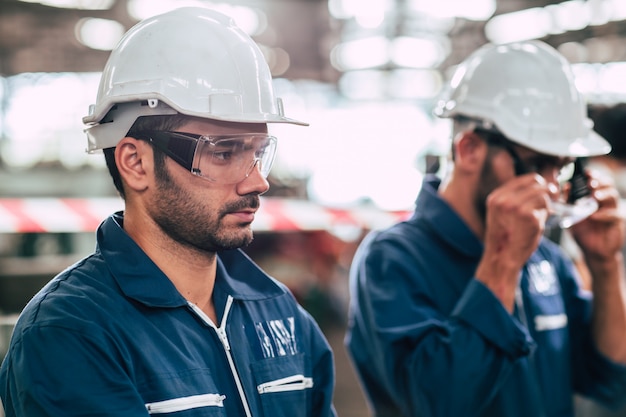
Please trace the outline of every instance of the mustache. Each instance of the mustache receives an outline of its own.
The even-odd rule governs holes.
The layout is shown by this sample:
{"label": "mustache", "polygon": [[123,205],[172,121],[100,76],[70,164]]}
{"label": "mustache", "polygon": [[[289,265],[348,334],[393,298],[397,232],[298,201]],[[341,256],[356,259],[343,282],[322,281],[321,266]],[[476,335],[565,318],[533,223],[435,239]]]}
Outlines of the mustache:
{"label": "mustache", "polygon": [[237,201],[227,204],[222,211],[224,214],[232,212],[240,211],[246,209],[258,209],[260,206],[260,199],[258,195],[248,195]]}

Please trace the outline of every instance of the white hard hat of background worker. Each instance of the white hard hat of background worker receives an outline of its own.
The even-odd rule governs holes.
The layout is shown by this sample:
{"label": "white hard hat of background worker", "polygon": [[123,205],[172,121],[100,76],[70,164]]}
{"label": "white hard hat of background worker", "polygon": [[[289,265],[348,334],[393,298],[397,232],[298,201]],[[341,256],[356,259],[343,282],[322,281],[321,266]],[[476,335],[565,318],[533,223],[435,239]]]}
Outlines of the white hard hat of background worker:
{"label": "white hard hat of background worker", "polygon": [[527,41],[500,45],[488,44],[478,49],[459,65],[453,75],[446,91],[434,110],[435,115],[445,118],[464,118],[476,121],[483,128],[495,130],[511,141],[540,153],[557,156],[582,157],[605,154],[611,150],[609,143],[592,130],[593,124],[587,116],[586,105],[575,84],[574,76],[569,63],[557,50],[540,41]]}
{"label": "white hard hat of background worker", "polygon": [[88,152],[114,147],[125,135],[138,117],[157,115],[179,114],[223,121],[247,123],[289,123],[303,125],[307,123],[285,117],[281,99],[274,97],[271,73],[264,57],[256,43],[227,16],[208,8],[185,7],[141,21],[127,32],[112,52],[103,70],[95,105],[90,105],[89,114],[83,118],[88,138]]}

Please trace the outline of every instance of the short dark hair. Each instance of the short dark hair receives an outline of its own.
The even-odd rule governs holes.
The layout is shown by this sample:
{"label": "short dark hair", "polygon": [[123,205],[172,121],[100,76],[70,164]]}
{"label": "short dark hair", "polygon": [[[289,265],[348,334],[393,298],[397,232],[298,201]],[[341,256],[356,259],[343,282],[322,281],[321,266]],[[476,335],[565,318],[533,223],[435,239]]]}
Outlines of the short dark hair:
{"label": "short dark hair", "polygon": [[[174,115],[152,116],[142,116],[137,119],[131,127],[125,136],[134,137],[138,132],[146,130],[175,130],[189,120],[188,116],[180,114]],[[126,195],[123,185],[122,179],[115,161],[115,147],[103,149],[106,165],[111,176],[115,187],[120,196],[125,199]],[[165,154],[153,146],[154,161],[156,169],[164,168]]]}

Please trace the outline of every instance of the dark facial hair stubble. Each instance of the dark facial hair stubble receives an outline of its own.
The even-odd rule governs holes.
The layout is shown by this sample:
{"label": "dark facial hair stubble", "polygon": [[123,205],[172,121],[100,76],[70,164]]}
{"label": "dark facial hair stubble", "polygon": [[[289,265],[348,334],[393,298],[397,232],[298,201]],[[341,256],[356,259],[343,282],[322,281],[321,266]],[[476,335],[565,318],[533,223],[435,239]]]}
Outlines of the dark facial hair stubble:
{"label": "dark facial hair stubble", "polygon": [[484,223],[487,217],[487,207],[486,203],[488,195],[496,188],[500,185],[493,171],[492,158],[494,152],[490,149],[485,163],[483,167],[475,201],[475,207]]}
{"label": "dark facial hair stubble", "polygon": [[158,187],[155,199],[149,208],[151,216],[165,234],[175,241],[196,250],[212,252],[246,246],[252,241],[253,237],[249,224],[242,224],[238,227],[225,228],[222,223],[222,219],[230,212],[248,208],[258,208],[260,204],[258,195],[251,194],[244,196],[239,200],[218,210],[203,205],[206,201],[192,195],[176,182],[169,172],[165,163],[160,164],[155,160],[155,168]]}

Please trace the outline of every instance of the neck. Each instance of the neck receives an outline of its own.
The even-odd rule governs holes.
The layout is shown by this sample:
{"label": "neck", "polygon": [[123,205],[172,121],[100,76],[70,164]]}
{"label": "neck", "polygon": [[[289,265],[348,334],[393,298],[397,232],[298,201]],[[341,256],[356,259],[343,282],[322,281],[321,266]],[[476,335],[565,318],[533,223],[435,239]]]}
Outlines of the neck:
{"label": "neck", "polygon": [[139,216],[133,215],[132,211],[126,210],[124,218],[124,229],[129,235],[147,255],[172,282],[181,295],[189,301],[195,304],[201,309],[214,321],[216,317],[212,301],[212,297],[216,274],[217,257],[216,253],[203,251],[188,246],[174,240],[159,228],[145,212]]}
{"label": "neck", "polygon": [[484,238],[485,224],[482,216],[477,209],[474,197],[476,192],[474,186],[468,182],[464,181],[452,174],[451,176],[442,183],[439,189],[439,194],[443,200],[447,202],[452,208],[463,220],[476,236],[482,241]]}

